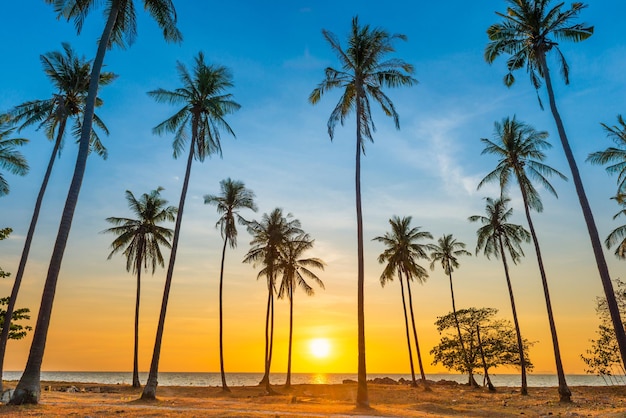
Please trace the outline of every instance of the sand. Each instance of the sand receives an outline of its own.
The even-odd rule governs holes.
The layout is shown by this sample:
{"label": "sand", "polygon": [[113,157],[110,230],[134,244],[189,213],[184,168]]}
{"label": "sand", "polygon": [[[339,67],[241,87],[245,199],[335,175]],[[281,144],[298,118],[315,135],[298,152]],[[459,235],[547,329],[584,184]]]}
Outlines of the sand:
{"label": "sand", "polygon": [[[31,417],[226,417],[368,417],[377,416],[400,417],[585,417],[626,417],[626,387],[572,387],[572,403],[558,403],[557,388],[529,388],[529,396],[520,396],[519,389],[501,387],[494,393],[481,389],[472,389],[464,385],[442,382],[431,385],[432,391],[400,385],[368,384],[371,409],[355,410],[356,385],[351,383],[332,385],[295,385],[290,389],[274,386],[279,395],[267,396],[261,387],[233,387],[231,393],[223,393],[219,387],[158,387],[158,401],[138,401],[142,390],[126,385],[113,385],[77,383],[44,382],[40,405],[16,406],[0,406],[0,416]],[[14,386],[16,382],[6,382],[5,389]]]}

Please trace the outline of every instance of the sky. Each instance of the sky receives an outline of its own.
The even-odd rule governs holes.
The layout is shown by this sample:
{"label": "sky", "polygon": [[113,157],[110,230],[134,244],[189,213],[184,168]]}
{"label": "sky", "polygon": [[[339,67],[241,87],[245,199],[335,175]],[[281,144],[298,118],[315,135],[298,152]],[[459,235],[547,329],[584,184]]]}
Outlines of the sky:
{"label": "sky", "polygon": [[[104,218],[130,216],[123,192],[128,189],[137,196],[163,186],[162,196],[177,206],[186,160],[172,158],[172,136],[155,136],[151,129],[176,111],[174,107],[157,103],[145,93],[158,88],[178,88],[177,61],[189,67],[200,50],[208,62],[230,67],[234,79],[233,96],[242,109],[226,118],[237,137],[222,136],[223,155],[194,162],[185,209],[161,356],[160,371],[219,371],[217,301],[221,243],[215,208],[204,204],[203,195],[219,193],[219,181],[228,177],[242,181],[255,192],[259,213],[241,213],[254,220],[278,207],[293,215],[316,241],[309,255],[323,259],[328,265],[319,275],[326,286],[309,298],[301,292],[295,294],[293,372],[356,372],[356,235],[354,183],[354,117],[336,128],[333,142],[328,137],[326,123],[340,93],[330,91],[315,107],[308,103],[309,94],[323,78],[325,68],[339,63],[320,32],[325,28],[345,41],[353,15],[363,23],[406,35],[409,41],[397,43],[395,55],[414,65],[417,86],[386,90],[400,116],[400,130],[377,108],[372,111],[377,129],[361,163],[365,248],[365,306],[368,373],[409,373],[398,281],[381,288],[377,258],[383,248],[371,239],[387,232],[391,216],[412,216],[413,224],[437,237],[451,233],[474,254],[477,225],[467,222],[469,216],[484,213],[485,197],[498,197],[495,185],[476,190],[477,183],[495,167],[496,159],[481,155],[481,138],[492,138],[494,122],[510,116],[548,132],[553,145],[545,162],[570,177],[550,111],[542,111],[525,71],[519,71],[514,87],[504,87],[505,58],[488,65],[483,58],[488,26],[501,20],[494,12],[506,10],[506,2],[396,2],[386,8],[372,1],[237,1],[223,2],[175,2],[183,43],[166,44],[157,26],[138,3],[138,36],[131,48],[108,51],[104,67],[120,76],[98,94],[105,103],[97,112],[111,132],[103,140],[109,151],[108,160],[90,156],[60,276],[42,369],[52,371],[131,371],[135,282],[121,255],[107,260],[113,236],[100,233],[109,226]],[[602,238],[621,223],[611,218],[620,208],[609,198],[615,194],[617,181],[601,168],[583,162],[589,153],[612,145],[599,123],[616,124],[616,116],[626,110],[626,30],[620,17],[626,15],[626,3],[620,0],[594,0],[579,19],[595,26],[594,36],[581,43],[560,45],[572,69],[567,87],[553,70],[557,101]],[[584,373],[582,355],[589,346],[599,322],[595,313],[596,297],[603,293],[573,183],[554,179],[558,200],[543,191],[544,212],[533,216],[544,255],[565,373]],[[101,9],[93,11],[78,36],[72,23],[57,19],[51,7],[40,0],[7,3],[0,18],[4,60],[0,82],[0,110],[54,93],[40,66],[40,54],[61,49],[61,42],[69,42],[79,54],[92,58],[104,23]],[[240,228],[238,248],[227,251],[224,295],[226,372],[262,372],[266,285],[256,279],[258,267],[240,263],[249,248],[250,235]],[[15,273],[38,191],[52,147],[40,130],[26,129],[20,134],[31,141],[21,149],[31,167],[27,177],[6,175],[12,191],[0,200],[1,227],[13,227],[11,238],[0,242],[0,267]],[[34,324],[58,224],[74,166],[77,148],[69,137],[50,179],[17,306],[31,308]],[[532,247],[525,245],[526,259],[510,270],[522,335],[536,344],[529,350],[535,373],[554,373],[554,360],[542,287]],[[457,308],[494,307],[502,319],[513,319],[501,262],[480,255],[462,258],[453,276]],[[451,311],[449,281],[438,266],[423,285],[414,286],[414,307],[426,373],[446,372],[441,365],[432,365],[429,351],[440,339],[433,322]],[[148,370],[166,271],[143,277],[140,328],[140,370]],[[277,301],[273,372],[287,370],[288,302]],[[9,343],[5,370],[22,370],[28,354],[30,338]],[[315,338],[326,338],[331,346],[328,357],[312,357],[308,344]],[[526,225],[520,196],[512,188],[513,222]],[[605,250],[612,277],[623,277],[624,263]],[[12,279],[0,281],[0,295],[10,294]]]}

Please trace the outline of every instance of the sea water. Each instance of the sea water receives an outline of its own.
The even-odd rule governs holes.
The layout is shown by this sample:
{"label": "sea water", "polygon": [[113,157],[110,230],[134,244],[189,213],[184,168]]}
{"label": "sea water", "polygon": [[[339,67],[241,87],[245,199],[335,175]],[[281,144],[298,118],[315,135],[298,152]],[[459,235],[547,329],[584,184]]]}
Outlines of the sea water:
{"label": "sea water", "polygon": [[[54,381],[111,384],[132,384],[132,376],[131,372],[77,372],[43,371],[41,375],[41,381]],[[221,386],[221,378],[219,373],[161,372],[158,378],[159,386]],[[357,374],[323,373],[292,373],[291,384],[340,384],[345,380],[357,380]],[[602,386],[611,384],[626,385],[626,378],[619,376],[610,379],[592,375],[567,375],[566,379],[568,386]],[[253,386],[258,385],[263,375],[262,373],[226,373],[226,379],[229,386]],[[548,374],[527,374],[528,387],[550,387],[559,385],[556,375]],[[490,374],[492,383],[496,386],[519,387],[521,383],[520,375],[514,374]],[[438,381],[443,380],[467,383],[467,375],[449,374],[426,374],[427,380]],[[397,380],[402,379],[411,380],[410,374],[368,374],[368,379],[388,377]],[[270,383],[277,385],[285,384],[286,373],[271,373]],[[15,371],[6,371],[3,376],[6,381],[17,380],[21,377],[21,372]],[[140,373],[140,380],[142,384],[146,382],[148,373]],[[482,375],[475,375],[476,382],[482,383]]]}

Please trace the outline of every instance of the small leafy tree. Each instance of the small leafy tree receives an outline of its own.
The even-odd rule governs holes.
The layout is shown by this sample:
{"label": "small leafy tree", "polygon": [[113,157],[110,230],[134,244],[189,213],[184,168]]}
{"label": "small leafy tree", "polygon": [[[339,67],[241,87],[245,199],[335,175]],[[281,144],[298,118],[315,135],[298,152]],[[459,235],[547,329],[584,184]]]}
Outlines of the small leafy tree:
{"label": "small leafy tree", "polygon": [[[30,330],[32,332],[32,326],[19,324],[18,325],[17,321],[30,319],[30,308],[18,308],[13,311],[11,319],[9,334],[9,339],[18,340],[24,338]],[[0,332],[4,327],[4,319],[6,312],[5,307],[9,301],[9,297],[0,298]]]}
{"label": "small leafy tree", "polygon": [[[607,382],[616,383],[615,375],[626,375],[626,370],[621,360],[619,348],[615,334],[612,325],[606,299],[598,296],[597,301],[596,311],[601,321],[597,331],[598,338],[590,340],[593,346],[580,356],[586,365],[585,372],[591,374],[595,374],[603,377]],[[621,315],[626,314],[626,282],[616,278],[614,285],[617,302]]]}
{"label": "small leafy tree", "polygon": [[[464,343],[467,357],[467,364],[460,347],[454,316],[452,312],[438,318],[435,324],[442,337],[440,343],[430,351],[434,358],[432,364],[435,365],[440,363],[448,369],[466,373],[468,366],[472,375],[477,370],[481,370],[510,365],[520,367],[520,359],[515,330],[509,321],[496,319],[497,309],[491,308],[473,308],[461,309],[456,312]],[[528,348],[533,344],[524,338],[523,343],[526,369],[530,370],[533,366],[528,357]],[[478,341],[478,332],[480,332],[480,345]]]}

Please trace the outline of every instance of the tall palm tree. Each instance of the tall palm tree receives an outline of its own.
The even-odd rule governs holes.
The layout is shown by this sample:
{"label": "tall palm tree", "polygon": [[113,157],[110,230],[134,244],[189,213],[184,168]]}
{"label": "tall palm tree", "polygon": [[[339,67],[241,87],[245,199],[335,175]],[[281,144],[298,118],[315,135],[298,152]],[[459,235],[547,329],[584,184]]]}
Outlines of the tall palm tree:
{"label": "tall palm tree", "polygon": [[312,286],[307,283],[306,279],[310,279],[324,290],[324,284],[321,280],[310,268],[324,269],[325,264],[320,258],[302,258],[303,253],[307,251],[313,247],[314,240],[309,237],[308,234],[301,234],[286,241],[285,245],[281,248],[278,268],[282,273],[282,278],[278,293],[278,298],[282,298],[286,295],[289,301],[289,310],[290,314],[289,329],[288,358],[287,374],[286,379],[285,388],[291,388],[291,382],[292,347],[293,335],[293,307],[294,293],[297,287],[301,287],[308,296],[314,295],[314,290]]}
{"label": "tall palm tree", "polygon": [[358,18],[354,16],[348,42],[348,47],[344,50],[335,34],[324,29],[322,34],[338,57],[341,64],[341,70],[328,67],[325,71],[325,78],[309,96],[309,101],[313,104],[318,103],[324,93],[335,88],[343,89],[343,94],[332,112],[327,124],[329,136],[333,140],[335,127],[338,121],[343,125],[346,118],[354,111],[356,118],[356,171],[355,176],[357,235],[357,303],[358,327],[358,384],[356,406],[369,407],[366,373],[364,320],[364,267],[360,169],[361,152],[365,151],[365,139],[373,141],[372,133],[376,130],[371,114],[370,98],[380,104],[384,113],[393,118],[396,128],[399,129],[399,117],[393,104],[382,90],[388,87],[410,86],[418,82],[410,76],[414,71],[413,66],[397,58],[389,59],[387,55],[396,51],[393,45],[396,40],[406,40],[406,36],[399,34],[390,34],[386,31],[378,28],[372,28],[368,25],[360,26]]}
{"label": "tall palm tree", "polygon": [[477,230],[477,236],[476,255],[482,250],[487,259],[492,255],[502,259],[512,311],[520,357],[521,377],[521,395],[528,395],[526,369],[526,362],[524,356],[524,350],[512,286],[509,273],[506,251],[515,265],[524,255],[521,246],[522,242],[530,242],[530,233],[520,225],[507,223],[514,210],[507,207],[511,199],[504,197],[497,199],[487,198],[485,209],[487,216],[475,215],[468,218],[470,222],[479,222],[483,225]]}
{"label": "tall palm tree", "polygon": [[142,269],[147,271],[151,266],[152,274],[155,272],[157,265],[164,266],[160,245],[171,249],[170,241],[173,231],[157,224],[166,221],[174,222],[177,210],[174,206],[165,206],[168,201],[160,197],[160,192],[164,189],[159,187],[148,194],[144,193],[138,200],[129,189],[125,193],[127,202],[136,219],[128,218],[110,217],[105,219],[114,226],[102,232],[118,235],[111,245],[112,250],[107,259],[111,259],[114,254],[121,252],[126,258],[126,270],[135,274],[137,279],[136,294],[134,332],[134,349],[132,387],[140,387],[138,364],[138,354],[139,316],[141,285],[141,273]]}
{"label": "tall palm tree", "polygon": [[491,64],[500,55],[511,55],[507,61],[508,72],[504,79],[506,85],[511,86],[515,81],[513,71],[525,67],[530,76],[531,82],[537,90],[541,87],[541,78],[545,81],[551,111],[556,123],[559,136],[572,176],[592,245],[593,251],[620,349],[622,360],[626,365],[626,333],[623,326],[609,273],[598,232],[577,165],[565,131],[563,123],[558,111],[547,60],[548,53],[554,52],[561,67],[561,72],[567,85],[569,81],[569,67],[559,47],[559,41],[570,41],[579,42],[589,38],[593,33],[594,28],[581,23],[574,23],[574,20],[586,6],[581,2],[573,2],[570,9],[562,10],[565,3],[559,2],[552,8],[550,0],[506,0],[509,5],[506,13],[496,13],[505,20],[489,27],[487,31],[490,41],[485,50],[485,60]]}
{"label": "tall palm tree", "polygon": [[261,222],[254,221],[248,225],[248,231],[253,237],[250,243],[251,247],[245,256],[243,262],[256,264],[260,263],[263,267],[257,275],[257,279],[265,276],[268,290],[268,296],[266,313],[265,338],[264,375],[261,384],[265,385],[266,392],[270,394],[275,393],[270,385],[270,373],[273,344],[274,312],[274,294],[276,290],[276,279],[281,270],[281,254],[288,242],[303,233],[299,220],[293,219],[291,214],[283,215],[281,208],[276,208],[269,214],[263,214]]}
{"label": "tall palm tree", "polygon": [[453,314],[461,348],[462,355],[465,362],[469,377],[469,385],[475,387],[479,387],[473,377],[468,354],[463,340],[457,315],[453,286],[452,276],[452,272],[460,266],[457,258],[464,255],[471,256],[471,253],[465,250],[466,244],[456,240],[452,234],[445,234],[439,239],[437,244],[433,244],[430,256],[431,261],[430,266],[431,270],[434,270],[436,263],[439,261],[445,273],[449,277]]}
{"label": "tall palm tree", "polygon": [[[7,170],[13,174],[24,176],[28,173],[29,167],[25,157],[15,148],[25,144],[29,141],[24,138],[8,138],[12,136],[16,128],[12,126],[10,117],[7,115],[0,115],[0,168]],[[0,197],[8,194],[10,190],[8,183],[0,171]]]}
{"label": "tall palm tree", "polygon": [[621,115],[618,115],[617,118],[619,125],[609,126],[603,123],[601,124],[606,132],[608,137],[614,141],[616,145],[615,147],[610,147],[602,151],[591,153],[586,160],[594,164],[611,164],[606,167],[606,171],[611,174],[617,174],[618,191],[618,195],[626,193],[626,123]]}
{"label": "tall palm tree", "polygon": [[221,235],[224,240],[220,269],[219,294],[219,334],[220,356],[220,365],[222,385],[222,390],[226,392],[230,392],[226,382],[224,366],[223,345],[223,279],[225,255],[228,244],[234,249],[237,245],[237,233],[236,223],[247,226],[249,222],[239,214],[239,209],[249,209],[256,212],[258,208],[254,202],[255,193],[246,188],[243,182],[239,181],[235,181],[228,178],[220,182],[221,195],[205,195],[204,200],[205,204],[212,204],[216,206],[218,212],[221,216],[216,225],[220,230]]}
{"label": "tall palm tree", "polygon": [[[85,171],[93,125],[97,94],[106,51],[116,44],[124,48],[133,43],[136,35],[136,13],[134,1],[107,0],[103,2],[95,0],[44,0],[53,6],[58,18],[73,19],[79,33],[86,17],[92,9],[104,2],[106,13],[106,23],[98,42],[98,48],[93,62],[89,87],[84,110],[76,164],[68,193],[44,286],[44,290],[28,359],[24,372],[11,399],[10,404],[38,403],[40,395],[40,374],[56,287],[59,273]],[[176,26],[176,15],[172,0],[143,0],[144,8],[156,21],[163,31],[164,38],[168,41],[178,42],[183,39]]]}
{"label": "tall palm tree", "polygon": [[[46,138],[55,141],[45,174],[38,194],[16,274],[14,283],[5,314],[5,323],[9,323],[16,303],[43,200],[56,157],[60,154],[68,121],[72,121],[72,133],[75,138],[80,136],[82,117],[90,79],[91,63],[84,58],[77,56],[69,44],[62,43],[63,52],[55,51],[40,56],[44,71],[56,89],[51,98],[26,102],[17,106],[9,111],[10,116],[15,123],[20,123],[19,129],[34,125],[45,130]],[[107,152],[96,131],[92,130],[90,149],[106,159]],[[7,327],[0,334],[0,383],[2,376],[3,364],[9,332]],[[109,85],[117,76],[110,72],[102,72],[100,76],[100,86]],[[94,113],[94,123],[108,136],[108,130],[100,118]],[[95,106],[102,106],[102,100],[97,97]]]}
{"label": "tall palm tree", "polygon": [[234,132],[224,118],[240,108],[239,104],[232,100],[232,94],[225,92],[233,86],[231,73],[226,67],[209,65],[204,62],[204,56],[201,51],[195,59],[195,64],[191,74],[184,64],[178,62],[177,67],[182,86],[173,91],[158,89],[147,93],[158,102],[183,105],[173,116],[158,125],[153,129],[154,134],[174,133],[174,159],[181,155],[189,139],[189,148],[186,167],[172,242],[172,248],[166,278],[162,303],[149,376],[142,394],[142,399],[156,399],[156,394],[159,358],[169,295],[173,274],[184,207],[192,165],[194,158],[202,162],[209,155],[218,153],[221,157],[220,129],[223,129],[234,137]]}
{"label": "tall palm tree", "polygon": [[530,212],[531,208],[540,213],[544,208],[538,191],[533,184],[533,179],[557,198],[557,193],[548,180],[549,177],[556,176],[567,181],[565,176],[558,171],[543,163],[546,157],[543,150],[551,148],[551,144],[547,141],[548,133],[544,131],[537,131],[531,126],[514,119],[504,118],[502,123],[495,122],[493,140],[482,138],[481,140],[485,146],[481,154],[493,154],[499,159],[496,168],[485,176],[478,185],[478,189],[488,182],[495,181],[499,182],[502,193],[505,194],[513,181],[518,183],[524,205],[525,214],[534,246],[541,278],[550,328],[559,386],[558,391],[560,397],[564,402],[569,400],[571,393],[567,385],[564,370],[562,364],[558,338],[551,302],[547,278],[539,243]]}
{"label": "tall palm tree", "polygon": [[383,287],[397,275],[400,283],[405,323],[407,343],[412,377],[412,385],[417,386],[414,370],[407,313],[403,280],[404,275],[407,285],[413,333],[422,383],[427,386],[416,329],[410,289],[410,282],[414,279],[423,284],[428,276],[427,271],[417,263],[417,259],[428,259],[427,251],[434,249],[430,244],[422,244],[418,242],[424,239],[433,239],[432,235],[425,231],[420,231],[420,227],[410,227],[412,217],[403,217],[393,216],[389,221],[391,228],[391,232],[387,232],[384,236],[375,237],[374,240],[382,243],[387,247],[378,257],[379,263],[387,263],[380,277],[380,282]]}

